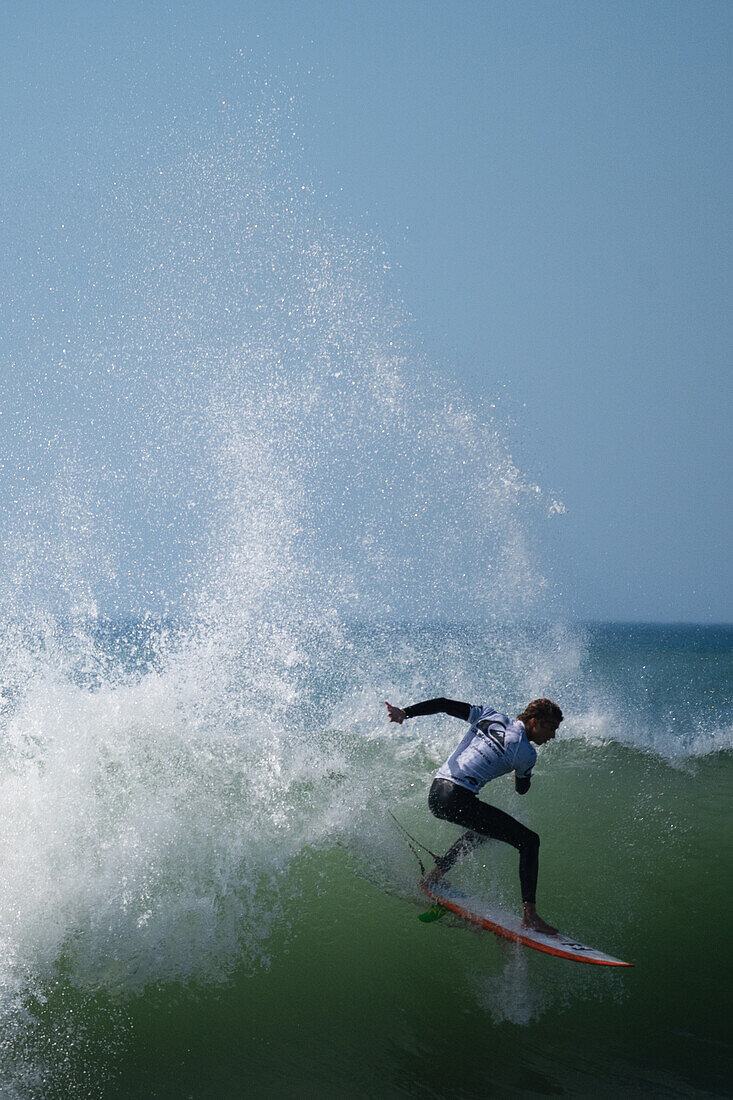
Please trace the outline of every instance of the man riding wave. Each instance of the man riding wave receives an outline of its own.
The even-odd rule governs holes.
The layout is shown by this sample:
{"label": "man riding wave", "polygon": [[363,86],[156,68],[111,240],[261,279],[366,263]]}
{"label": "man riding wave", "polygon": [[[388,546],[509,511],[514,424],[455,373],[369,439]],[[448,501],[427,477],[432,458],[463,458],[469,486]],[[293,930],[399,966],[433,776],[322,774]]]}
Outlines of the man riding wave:
{"label": "man riding wave", "polygon": [[514,771],[516,793],[525,794],[530,788],[532,770],[537,758],[536,749],[554,738],[563,717],[560,707],[551,700],[543,698],[532,700],[515,720],[487,705],[474,705],[444,698],[436,698],[402,708],[386,703],[390,722],[401,724],[408,719],[443,712],[469,723],[469,729],[459,744],[438,771],[430,788],[428,802],[431,812],[437,817],[462,826],[467,830],[436,863],[435,868],[425,876],[424,885],[434,886],[457,860],[487,839],[496,839],[512,845],[519,850],[519,872],[523,906],[522,926],[547,934],[555,935],[558,930],[542,919],[536,912],[536,893],[540,837],[507,813],[478,799],[477,792],[491,780]]}

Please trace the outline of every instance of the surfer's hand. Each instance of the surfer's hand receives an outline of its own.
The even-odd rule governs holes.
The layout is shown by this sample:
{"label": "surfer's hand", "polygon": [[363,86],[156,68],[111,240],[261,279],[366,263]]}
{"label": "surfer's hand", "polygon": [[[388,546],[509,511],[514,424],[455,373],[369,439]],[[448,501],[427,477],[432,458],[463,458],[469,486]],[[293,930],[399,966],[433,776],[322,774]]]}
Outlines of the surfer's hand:
{"label": "surfer's hand", "polygon": [[389,721],[399,724],[403,723],[407,716],[404,710],[389,703],[385,702],[388,712]]}

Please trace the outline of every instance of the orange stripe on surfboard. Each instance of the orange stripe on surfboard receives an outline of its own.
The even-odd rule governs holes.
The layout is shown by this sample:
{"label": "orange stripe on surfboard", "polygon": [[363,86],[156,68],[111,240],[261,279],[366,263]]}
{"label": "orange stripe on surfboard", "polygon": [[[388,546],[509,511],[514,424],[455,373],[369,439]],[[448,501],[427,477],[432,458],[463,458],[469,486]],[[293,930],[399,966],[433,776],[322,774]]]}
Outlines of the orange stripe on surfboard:
{"label": "orange stripe on surfboard", "polygon": [[585,951],[594,952],[590,955],[574,952],[571,946],[556,946],[551,943],[539,940],[530,935],[507,927],[490,919],[486,916],[463,906],[453,897],[436,889],[432,890],[421,882],[420,887],[429,899],[470,923],[505,939],[554,956],[589,964],[616,967],[633,967],[633,963],[624,962],[582,945]]}

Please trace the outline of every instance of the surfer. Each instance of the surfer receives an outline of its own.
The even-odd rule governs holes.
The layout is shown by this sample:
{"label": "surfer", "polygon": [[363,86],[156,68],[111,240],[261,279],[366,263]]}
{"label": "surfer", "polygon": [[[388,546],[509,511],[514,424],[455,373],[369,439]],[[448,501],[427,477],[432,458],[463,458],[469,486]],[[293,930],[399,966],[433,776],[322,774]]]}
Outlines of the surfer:
{"label": "surfer", "polygon": [[477,799],[477,792],[490,780],[515,771],[515,791],[522,795],[528,791],[537,754],[533,745],[541,746],[554,738],[563,716],[560,707],[549,699],[536,699],[514,720],[487,705],[479,706],[444,698],[436,698],[402,708],[386,703],[390,722],[402,724],[406,719],[443,712],[469,723],[469,730],[436,774],[429,792],[428,804],[433,815],[467,829],[425,877],[425,885],[434,886],[458,859],[488,839],[496,839],[510,844],[519,850],[519,870],[523,907],[522,926],[554,936],[558,930],[543,920],[536,911],[536,892],[540,837],[507,813]]}

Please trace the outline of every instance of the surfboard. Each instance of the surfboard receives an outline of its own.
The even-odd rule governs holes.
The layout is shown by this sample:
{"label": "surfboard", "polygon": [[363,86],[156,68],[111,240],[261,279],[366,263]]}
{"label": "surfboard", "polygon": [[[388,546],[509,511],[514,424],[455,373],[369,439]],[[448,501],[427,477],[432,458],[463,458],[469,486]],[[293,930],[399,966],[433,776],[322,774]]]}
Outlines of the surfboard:
{"label": "surfboard", "polygon": [[434,905],[440,906],[474,925],[492,932],[498,936],[548,954],[580,962],[610,967],[629,967],[634,965],[592,948],[564,934],[548,935],[522,927],[520,917],[497,909],[482,899],[462,892],[443,879],[433,886],[427,886],[421,881],[419,885]]}

